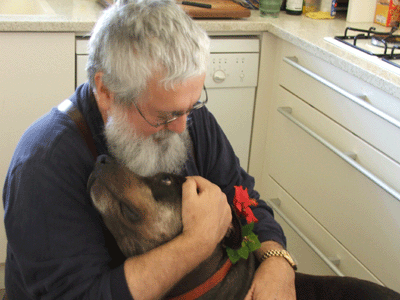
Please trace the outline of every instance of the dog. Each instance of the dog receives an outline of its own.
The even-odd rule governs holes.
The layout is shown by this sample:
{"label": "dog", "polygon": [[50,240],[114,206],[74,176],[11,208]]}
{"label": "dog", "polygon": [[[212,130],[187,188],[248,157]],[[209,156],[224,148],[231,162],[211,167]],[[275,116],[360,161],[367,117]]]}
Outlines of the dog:
{"label": "dog", "polygon": [[[142,254],[171,240],[182,232],[182,186],[185,181],[185,177],[167,173],[160,173],[150,177],[142,177],[135,174],[111,157],[103,155],[98,158],[88,182],[88,190],[95,206],[101,215],[106,225],[115,238],[121,250],[126,257]],[[232,209],[232,227],[227,234],[222,243],[218,245],[212,255],[174,286],[163,299],[236,300],[244,299],[251,285],[255,271],[258,265],[252,252],[247,260],[242,259],[229,268],[225,268],[229,263],[225,247],[236,249],[241,246],[242,238],[240,221]],[[350,277],[328,276],[316,276],[297,272],[295,281],[296,295],[297,300],[400,300],[400,295],[392,290],[371,282]],[[213,281],[210,289],[203,289],[205,283],[210,283],[209,278],[213,278],[213,274],[219,274],[221,270],[227,271],[222,280],[217,282]]]}
{"label": "dog", "polygon": [[[182,176],[166,173],[160,173],[150,177],[140,177],[114,159],[108,156],[100,156],[97,160],[93,171],[88,182],[88,189],[94,205],[101,215],[106,225],[115,238],[118,245],[125,256],[129,257],[142,254],[171,240],[182,232],[182,186],[186,179]],[[236,249],[241,247],[242,239],[240,221],[232,209],[232,226],[221,244],[217,246],[212,255],[186,276],[170,290],[164,299],[172,299],[195,291],[202,290],[201,295],[195,299],[235,300],[244,299],[251,285],[256,266],[255,257],[251,254],[247,260],[241,260],[232,266],[226,253],[225,247]],[[205,282],[219,272],[227,273],[220,283],[213,281],[211,290],[204,290]]]}

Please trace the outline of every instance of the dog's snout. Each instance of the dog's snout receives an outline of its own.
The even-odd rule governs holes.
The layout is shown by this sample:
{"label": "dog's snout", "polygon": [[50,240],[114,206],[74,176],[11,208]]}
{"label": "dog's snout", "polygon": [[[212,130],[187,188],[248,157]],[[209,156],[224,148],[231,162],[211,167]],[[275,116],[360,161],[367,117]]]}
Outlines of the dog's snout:
{"label": "dog's snout", "polygon": [[98,157],[94,166],[94,168],[92,172],[89,177],[87,185],[87,189],[90,194],[90,189],[91,189],[94,183],[98,178],[100,173],[101,173],[103,168],[106,165],[110,165],[112,162],[112,158],[109,156],[104,154],[99,156]]}
{"label": "dog's snout", "polygon": [[172,184],[172,179],[169,174],[163,174],[162,179],[161,177],[161,182],[166,185],[168,186]]}
{"label": "dog's snout", "polygon": [[103,164],[107,164],[111,162],[111,158],[107,155],[103,154],[104,155],[100,155],[97,160],[98,163]]}

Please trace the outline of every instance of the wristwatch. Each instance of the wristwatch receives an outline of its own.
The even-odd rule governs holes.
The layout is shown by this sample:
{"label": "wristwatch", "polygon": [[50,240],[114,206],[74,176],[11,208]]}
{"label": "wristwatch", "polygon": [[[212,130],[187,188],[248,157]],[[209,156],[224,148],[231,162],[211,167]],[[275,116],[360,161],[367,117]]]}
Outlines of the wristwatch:
{"label": "wristwatch", "polygon": [[297,270],[297,266],[295,262],[291,256],[288,251],[284,250],[269,250],[265,252],[262,257],[262,261],[270,257],[277,256],[285,258],[290,265],[294,270]]}

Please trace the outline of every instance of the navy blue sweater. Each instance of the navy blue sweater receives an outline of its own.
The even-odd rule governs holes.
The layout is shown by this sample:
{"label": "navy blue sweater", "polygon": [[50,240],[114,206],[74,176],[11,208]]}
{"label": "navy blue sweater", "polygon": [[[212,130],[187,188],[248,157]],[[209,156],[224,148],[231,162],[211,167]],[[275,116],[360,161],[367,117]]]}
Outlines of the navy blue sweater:
{"label": "navy blue sweater", "polygon": [[[94,207],[86,190],[86,184],[94,164],[93,158],[74,123],[68,116],[53,108],[50,112],[30,126],[22,137],[16,149],[9,168],[3,192],[3,202],[5,209],[5,224],[8,242],[5,280],[7,293],[10,300],[36,299],[132,299],[124,275],[123,265],[125,258]],[[252,198],[259,199],[259,194],[253,190],[254,180],[241,168],[230,144],[212,114],[205,107],[192,113],[189,128],[196,158],[187,161],[183,175],[200,175],[220,186],[232,203],[234,192],[234,185],[241,185],[248,188]],[[86,84],[79,87],[71,99],[84,115],[91,130],[99,154],[107,154],[107,149],[103,133],[104,124],[89,86]],[[274,221],[272,211],[263,201],[259,201],[259,206],[253,210],[259,221],[256,225],[255,230],[261,241],[274,240],[285,246],[286,242],[281,227]]]}

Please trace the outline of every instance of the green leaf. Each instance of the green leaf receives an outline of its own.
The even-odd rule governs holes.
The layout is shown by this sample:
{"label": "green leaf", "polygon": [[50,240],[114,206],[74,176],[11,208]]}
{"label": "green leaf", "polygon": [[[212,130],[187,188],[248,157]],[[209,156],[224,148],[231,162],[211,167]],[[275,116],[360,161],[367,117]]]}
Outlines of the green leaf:
{"label": "green leaf", "polygon": [[258,239],[257,235],[256,235],[253,233],[251,233],[248,237],[250,241],[246,243],[248,248],[249,248],[250,252],[252,252],[260,248],[261,246],[261,244],[259,240]]}
{"label": "green leaf", "polygon": [[250,252],[248,247],[243,247],[237,250],[237,251],[240,256],[241,257],[245,259],[247,259],[249,255]]}
{"label": "green leaf", "polygon": [[254,227],[254,222],[247,224],[242,227],[242,236],[248,236],[251,232],[252,234],[252,231]]}
{"label": "green leaf", "polygon": [[237,252],[237,251],[232,249],[228,247],[226,247],[226,250],[229,258],[234,265],[237,261],[239,261],[241,257],[240,256]]}
{"label": "green leaf", "polygon": [[242,233],[243,239],[241,244],[241,248],[237,250],[234,250],[228,247],[226,248],[228,256],[234,265],[238,261],[242,258],[246,259],[248,258],[250,253],[260,248],[261,244],[258,239],[257,235],[252,232],[252,231],[254,227],[254,223],[250,223],[242,227]]}

